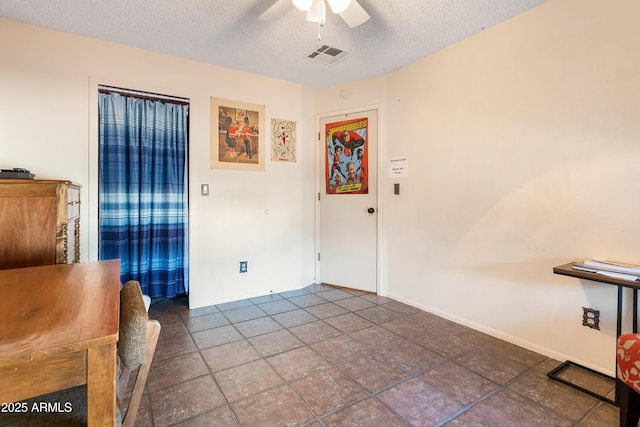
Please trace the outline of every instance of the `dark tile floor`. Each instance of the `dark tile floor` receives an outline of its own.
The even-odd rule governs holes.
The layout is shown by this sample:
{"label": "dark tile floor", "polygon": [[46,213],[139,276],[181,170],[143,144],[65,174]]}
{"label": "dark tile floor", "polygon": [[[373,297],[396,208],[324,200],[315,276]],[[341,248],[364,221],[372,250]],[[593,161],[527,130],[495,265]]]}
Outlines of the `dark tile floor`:
{"label": "dark tile floor", "polygon": [[[548,378],[546,374],[560,362],[390,299],[355,291],[312,284],[304,289],[192,310],[181,299],[154,301],[149,316],[161,321],[162,330],[136,425],[141,426],[376,426],[617,426],[619,422],[617,407]],[[611,382],[588,378],[588,388],[611,395]]]}

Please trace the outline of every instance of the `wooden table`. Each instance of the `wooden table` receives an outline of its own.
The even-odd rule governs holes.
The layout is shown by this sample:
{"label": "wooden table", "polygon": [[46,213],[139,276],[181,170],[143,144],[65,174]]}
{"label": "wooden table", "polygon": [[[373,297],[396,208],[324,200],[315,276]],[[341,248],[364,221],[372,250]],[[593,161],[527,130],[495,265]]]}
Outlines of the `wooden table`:
{"label": "wooden table", "polygon": [[[561,365],[547,374],[549,377],[564,383],[615,405],[619,405],[619,389],[620,385],[615,378],[611,377],[570,361],[566,361]],[[622,332],[623,292],[623,288],[629,288],[633,290],[633,296],[632,307],[633,319],[632,329],[633,333],[637,333],[638,329],[638,289],[640,289],[640,282],[635,282],[611,277],[591,272],[573,269],[572,262],[552,268],[555,274],[563,275],[597,282],[617,286],[617,320],[616,337],[620,336]],[[569,366],[573,366],[601,377],[615,382],[615,396],[613,400],[592,391],[576,385],[561,378],[557,375]],[[616,360],[616,370],[617,368],[617,358]]]}
{"label": "wooden table", "polygon": [[573,262],[552,268],[555,274],[563,275],[617,286],[618,290],[617,311],[617,337],[622,333],[623,291],[625,287],[633,290],[633,300],[632,304],[633,320],[632,327],[635,334],[638,329],[638,316],[637,307],[638,297],[637,293],[640,288],[640,282],[635,282],[611,277],[591,272],[572,269]]}
{"label": "wooden table", "polygon": [[115,426],[116,390],[116,345],[118,338],[119,314],[120,260],[109,260],[87,263],[65,264],[5,270],[0,270],[0,402],[14,402],[87,383],[88,426]]}

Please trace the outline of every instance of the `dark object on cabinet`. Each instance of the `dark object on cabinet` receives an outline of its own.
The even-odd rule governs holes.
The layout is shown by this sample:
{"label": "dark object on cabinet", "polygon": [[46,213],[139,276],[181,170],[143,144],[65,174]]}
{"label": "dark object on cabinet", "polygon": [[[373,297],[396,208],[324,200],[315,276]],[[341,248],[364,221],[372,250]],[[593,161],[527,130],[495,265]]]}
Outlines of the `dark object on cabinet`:
{"label": "dark object on cabinet", "polygon": [[44,180],[2,179],[0,183],[0,242],[0,269],[18,268],[45,265],[76,262],[80,262],[80,185],[68,181]]}

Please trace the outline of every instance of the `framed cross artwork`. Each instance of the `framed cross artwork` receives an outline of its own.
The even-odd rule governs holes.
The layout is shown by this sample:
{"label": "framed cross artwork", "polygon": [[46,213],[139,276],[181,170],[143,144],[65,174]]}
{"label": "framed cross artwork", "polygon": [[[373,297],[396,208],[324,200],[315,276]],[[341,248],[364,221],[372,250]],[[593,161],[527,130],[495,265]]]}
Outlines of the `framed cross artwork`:
{"label": "framed cross artwork", "polygon": [[297,142],[296,123],[295,121],[280,119],[275,119],[271,118],[271,125],[270,134],[271,138],[271,160],[273,161],[296,162],[296,146]]}

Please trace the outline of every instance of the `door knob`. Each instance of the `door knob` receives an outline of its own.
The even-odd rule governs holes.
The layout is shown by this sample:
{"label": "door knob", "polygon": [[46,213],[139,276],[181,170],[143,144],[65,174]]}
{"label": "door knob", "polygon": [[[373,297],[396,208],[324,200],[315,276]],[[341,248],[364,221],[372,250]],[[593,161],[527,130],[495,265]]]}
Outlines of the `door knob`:
{"label": "door knob", "polygon": [[369,207],[371,208],[368,208],[367,212],[370,214],[372,214],[376,211],[375,210],[373,207]]}

